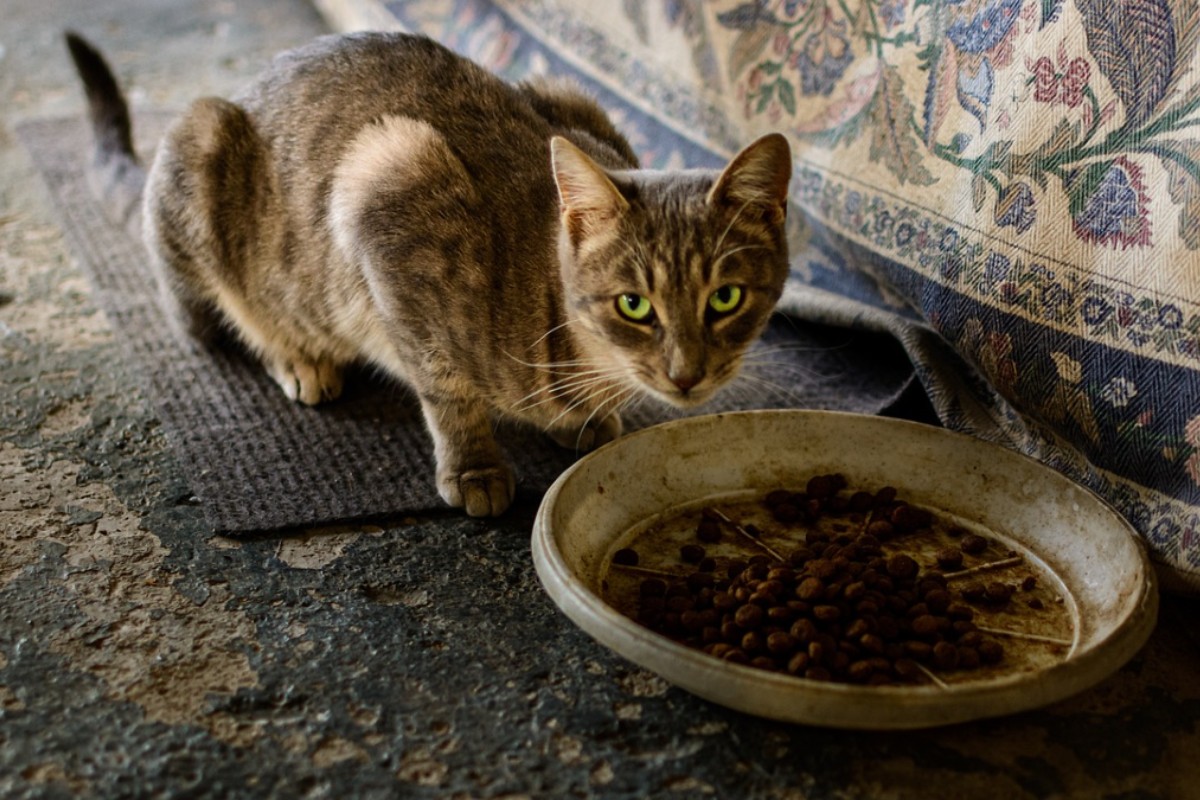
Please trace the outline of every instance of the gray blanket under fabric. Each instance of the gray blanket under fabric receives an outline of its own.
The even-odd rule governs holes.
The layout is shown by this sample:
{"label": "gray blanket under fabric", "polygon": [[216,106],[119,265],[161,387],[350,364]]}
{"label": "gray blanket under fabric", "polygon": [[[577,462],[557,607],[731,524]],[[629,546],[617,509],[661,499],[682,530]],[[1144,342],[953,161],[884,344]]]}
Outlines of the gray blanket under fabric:
{"label": "gray blanket under fabric", "polygon": [[[90,193],[83,171],[91,141],[81,118],[25,121],[16,129],[49,189],[71,245],[159,417],[181,467],[214,530],[226,534],[283,529],[407,513],[442,507],[433,479],[432,447],[414,397],[403,388],[364,373],[350,376],[342,399],[313,409],[289,401],[258,364],[234,347],[208,349],[174,336],[156,300],[156,287],[141,245],[108,221]],[[762,375],[776,390],[729,391],[700,412],[758,407],[799,407],[877,413],[893,402],[912,379],[912,369],[901,347],[884,335],[812,326],[780,318],[765,337],[772,351],[770,372]],[[522,489],[542,492],[577,456],[550,443],[540,432],[513,426],[502,429],[500,440],[513,459]],[[152,142],[169,116],[138,113],[139,140]],[[628,423],[639,428],[679,415],[647,404]]]}

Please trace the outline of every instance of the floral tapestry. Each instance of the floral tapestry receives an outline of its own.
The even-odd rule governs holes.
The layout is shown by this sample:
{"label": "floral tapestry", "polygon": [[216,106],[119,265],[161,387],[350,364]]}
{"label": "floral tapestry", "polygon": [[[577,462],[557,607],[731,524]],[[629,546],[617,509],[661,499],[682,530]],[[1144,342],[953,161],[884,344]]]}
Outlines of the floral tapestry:
{"label": "floral tapestry", "polygon": [[648,166],[717,165],[756,135],[779,130],[790,137],[795,152],[793,272],[782,310],[813,320],[889,330],[904,343],[944,424],[1031,455],[1096,491],[1123,514],[1144,538],[1163,576],[1176,588],[1200,589],[1200,4],[1178,0],[708,0],[491,0],[396,0],[386,4],[400,26],[429,33],[513,79],[540,72],[575,76],[609,108]]}

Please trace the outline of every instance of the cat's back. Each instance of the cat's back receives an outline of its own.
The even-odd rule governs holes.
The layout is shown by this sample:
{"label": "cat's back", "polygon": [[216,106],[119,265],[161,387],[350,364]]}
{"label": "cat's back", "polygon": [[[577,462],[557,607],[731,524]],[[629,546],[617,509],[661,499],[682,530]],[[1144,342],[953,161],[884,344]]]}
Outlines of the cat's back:
{"label": "cat's back", "polygon": [[434,126],[477,181],[511,185],[515,173],[549,179],[547,155],[550,131],[546,121],[513,86],[425,36],[374,32],[321,37],[305,46],[279,55],[262,77],[237,100],[250,114],[262,134],[283,157],[317,170],[333,168],[343,149],[366,126],[388,116],[413,118]]}

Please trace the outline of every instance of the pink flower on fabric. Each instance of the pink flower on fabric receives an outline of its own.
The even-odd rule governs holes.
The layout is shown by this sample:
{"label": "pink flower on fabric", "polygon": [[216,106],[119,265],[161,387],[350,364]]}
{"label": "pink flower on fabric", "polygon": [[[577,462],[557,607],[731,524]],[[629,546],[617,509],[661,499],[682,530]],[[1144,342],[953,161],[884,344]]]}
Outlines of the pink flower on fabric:
{"label": "pink flower on fabric", "polygon": [[1194,447],[1200,448],[1200,416],[1196,416],[1187,423],[1184,430],[1184,437],[1186,441]]}
{"label": "pink flower on fabric", "polygon": [[1065,75],[1061,77],[1062,93],[1062,101],[1070,107],[1074,108],[1082,102],[1084,96],[1083,92],[1090,78],[1090,66],[1087,61],[1081,58],[1075,58],[1069,64]]}
{"label": "pink flower on fabric", "polygon": [[1189,475],[1195,484],[1200,486],[1200,452],[1192,454],[1186,463],[1186,468]]}
{"label": "pink flower on fabric", "polygon": [[1034,83],[1034,100],[1040,102],[1052,102],[1057,98],[1059,80],[1052,62],[1048,57],[1043,56],[1036,61],[1033,67]]}

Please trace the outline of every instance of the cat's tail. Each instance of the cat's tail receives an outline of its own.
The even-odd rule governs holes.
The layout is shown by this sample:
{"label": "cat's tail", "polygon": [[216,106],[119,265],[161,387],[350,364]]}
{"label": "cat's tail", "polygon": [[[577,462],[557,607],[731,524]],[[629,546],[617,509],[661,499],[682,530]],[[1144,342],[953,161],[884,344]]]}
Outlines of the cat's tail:
{"label": "cat's tail", "polygon": [[102,202],[109,217],[140,238],[141,197],[146,178],[145,170],[138,159],[133,146],[131,121],[127,102],[110,67],[97,49],[75,32],[66,31],[64,36],[77,72],[85,88],[94,145],[93,157],[88,170],[88,179],[93,191]]}

